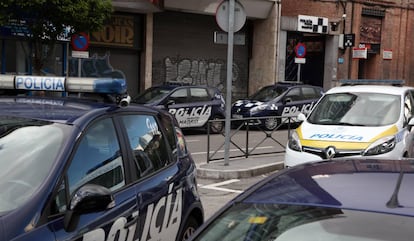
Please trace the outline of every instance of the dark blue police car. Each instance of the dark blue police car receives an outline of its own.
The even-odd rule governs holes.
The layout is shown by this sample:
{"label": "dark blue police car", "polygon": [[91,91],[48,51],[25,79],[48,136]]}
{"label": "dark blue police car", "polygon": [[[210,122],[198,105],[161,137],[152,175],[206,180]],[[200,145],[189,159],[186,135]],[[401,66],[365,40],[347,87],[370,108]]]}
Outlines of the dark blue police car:
{"label": "dark blue police car", "polygon": [[235,128],[242,123],[239,119],[243,119],[248,120],[250,126],[258,126],[267,130],[273,130],[283,123],[286,123],[286,118],[290,116],[292,121],[296,122],[296,116],[301,112],[306,114],[312,109],[315,104],[323,94],[323,90],[321,87],[301,84],[294,82],[286,82],[279,82],[273,85],[266,86],[260,89],[248,98],[235,101],[231,108],[231,114]]}
{"label": "dark blue police car", "polygon": [[[188,150],[182,133],[175,120],[168,112],[144,106],[128,106],[129,98],[126,94],[125,80],[28,76],[10,76],[0,75],[1,93],[10,95],[0,97],[0,241],[17,240],[79,240],[90,241],[113,240],[125,241],[136,240],[186,240],[203,221],[203,210],[197,190],[195,165]],[[21,90],[30,90],[29,95],[23,94]],[[50,95],[62,95],[66,97],[46,97]],[[45,91],[47,96],[37,96]],[[74,94],[81,91],[88,93]]]}
{"label": "dark blue police car", "polygon": [[173,115],[174,115],[182,129],[195,128],[205,128],[210,127],[209,131],[212,133],[218,133],[222,132],[224,128],[225,110],[225,102],[222,93],[215,87],[195,85],[186,85],[166,84],[164,85],[154,86],[147,89],[131,101],[134,103],[143,104],[168,110]]}
{"label": "dark blue police car", "polygon": [[365,241],[407,241],[413,239],[414,215],[413,205],[414,201],[414,160],[354,159],[340,159],[333,161],[318,162],[297,166],[277,172],[248,189],[226,205],[199,228],[191,240],[196,241],[219,240],[230,241],[259,241],[263,240],[286,241],[323,241],[328,240]]}

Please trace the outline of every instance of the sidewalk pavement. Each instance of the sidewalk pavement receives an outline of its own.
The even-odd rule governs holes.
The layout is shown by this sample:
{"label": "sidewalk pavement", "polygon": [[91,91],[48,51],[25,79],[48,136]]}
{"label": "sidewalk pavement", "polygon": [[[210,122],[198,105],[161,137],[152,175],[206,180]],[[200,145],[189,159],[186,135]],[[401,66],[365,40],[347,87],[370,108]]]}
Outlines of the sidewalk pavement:
{"label": "sidewalk pavement", "polygon": [[224,160],[214,161],[207,163],[203,163],[197,164],[197,176],[201,178],[218,179],[225,179],[223,180],[245,178],[256,176],[267,173],[282,169],[283,167],[284,153],[276,153],[278,154],[258,155],[254,156],[235,158],[229,160],[227,166]]}

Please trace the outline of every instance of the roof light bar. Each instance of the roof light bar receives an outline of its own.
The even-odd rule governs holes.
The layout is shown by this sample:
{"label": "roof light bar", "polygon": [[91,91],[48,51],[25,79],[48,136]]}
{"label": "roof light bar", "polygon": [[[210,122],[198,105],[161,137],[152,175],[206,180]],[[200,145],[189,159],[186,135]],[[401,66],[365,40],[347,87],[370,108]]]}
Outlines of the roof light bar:
{"label": "roof light bar", "polygon": [[84,78],[49,76],[38,76],[20,75],[16,76],[12,75],[0,75],[0,89],[11,89],[33,91],[77,92],[79,92],[109,94],[123,94],[127,92],[126,81],[125,79],[99,78]]}
{"label": "roof light bar", "polygon": [[14,76],[12,75],[0,75],[0,89],[14,89]]}
{"label": "roof light bar", "polygon": [[390,79],[381,80],[377,79],[344,79],[339,82],[343,85],[360,85],[365,84],[372,85],[376,84],[383,85],[404,85],[405,83],[405,81],[404,80]]}
{"label": "roof light bar", "polygon": [[66,91],[71,92],[88,92],[95,93],[118,94],[122,94],[126,93],[127,89],[126,83],[125,79],[100,78],[81,78],[69,77],[66,81]]}

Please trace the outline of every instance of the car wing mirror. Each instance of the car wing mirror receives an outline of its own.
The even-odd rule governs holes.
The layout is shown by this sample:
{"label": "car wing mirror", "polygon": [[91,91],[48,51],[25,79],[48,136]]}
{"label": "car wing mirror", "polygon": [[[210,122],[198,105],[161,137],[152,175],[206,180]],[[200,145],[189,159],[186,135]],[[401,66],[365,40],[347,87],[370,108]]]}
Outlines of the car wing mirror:
{"label": "car wing mirror", "polygon": [[86,184],[77,190],[73,195],[70,201],[69,207],[65,214],[64,221],[64,228],[68,231],[72,231],[76,228],[79,218],[81,214],[104,211],[111,208],[115,206],[114,198],[111,192],[108,188],[99,185],[93,184]]}
{"label": "car wing mirror", "polygon": [[289,97],[287,97],[283,99],[283,103],[285,104],[293,101],[293,99]]}
{"label": "car wing mirror", "polygon": [[297,117],[298,121],[301,122],[302,122],[306,120],[306,115],[304,113],[300,112]]}
{"label": "car wing mirror", "polygon": [[175,104],[175,100],[169,99],[171,100],[166,101],[164,105],[166,108],[171,105],[174,105]]}

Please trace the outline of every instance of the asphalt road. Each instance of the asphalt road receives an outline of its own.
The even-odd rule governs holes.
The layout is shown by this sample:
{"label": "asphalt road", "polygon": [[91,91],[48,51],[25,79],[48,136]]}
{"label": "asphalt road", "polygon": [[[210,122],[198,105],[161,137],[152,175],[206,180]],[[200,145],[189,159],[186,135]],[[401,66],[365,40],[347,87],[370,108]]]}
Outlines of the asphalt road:
{"label": "asphalt road", "polygon": [[[226,180],[206,179],[198,177],[198,186],[205,212],[205,219],[209,218],[225,204],[247,188],[269,175],[271,173],[248,178]],[[260,131],[249,131],[248,144],[250,148],[256,147],[258,152],[267,152],[277,150],[284,150],[284,147],[280,145],[286,145],[288,134],[288,130],[284,129],[273,132],[270,136],[268,131],[267,133]],[[188,148],[192,155],[195,162],[199,164],[202,163],[207,163],[208,141],[208,137],[205,132],[201,131],[184,132]],[[216,157],[223,156],[224,154],[224,136],[218,134],[210,135],[210,157],[212,152],[217,151]],[[246,135],[245,131],[240,131],[231,138],[236,144],[240,144],[244,150],[246,141]],[[234,145],[230,145],[229,151],[230,157],[233,155],[239,155],[240,151]],[[231,165],[231,160],[228,164]]]}

